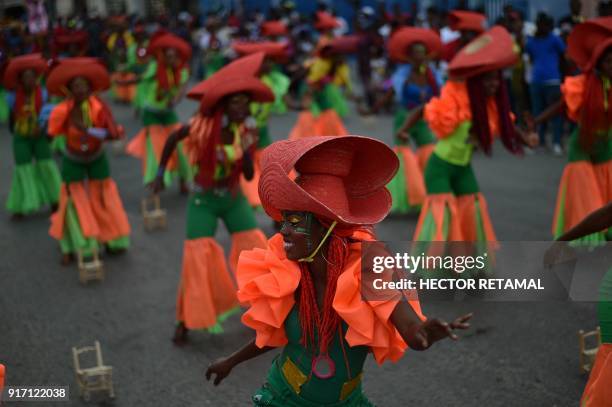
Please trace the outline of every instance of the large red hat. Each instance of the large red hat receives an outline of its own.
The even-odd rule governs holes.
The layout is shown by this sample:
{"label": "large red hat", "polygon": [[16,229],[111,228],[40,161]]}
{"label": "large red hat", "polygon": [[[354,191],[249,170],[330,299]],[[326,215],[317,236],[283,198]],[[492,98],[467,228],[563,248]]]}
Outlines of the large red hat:
{"label": "large red hat", "polygon": [[288,48],[289,44],[284,42],[276,42],[268,41],[256,42],[234,41],[232,44],[232,48],[240,55],[250,55],[259,52],[263,52],[267,58],[268,57],[280,62],[286,61],[288,57]]}
{"label": "large red hat", "polygon": [[329,13],[322,11],[316,13],[316,21],[314,25],[317,30],[322,31],[331,30],[336,28],[340,26],[339,22],[334,16]]}
{"label": "large red hat", "polygon": [[469,11],[455,10],[450,12],[448,17],[449,27],[455,31],[473,31],[479,33],[485,32],[486,26],[486,16],[480,13]]}
{"label": "large red hat", "polygon": [[[397,157],[390,148],[380,141],[371,138],[358,136],[321,136],[273,143],[264,151],[261,162],[261,175],[259,183],[259,195],[265,211],[275,220],[281,220],[281,210],[307,211],[327,220],[336,221],[344,225],[369,225],[377,223],[384,219],[391,207],[391,196],[385,186],[395,174],[399,166]],[[299,175],[294,181],[289,174],[295,169]]]}
{"label": "large red hat", "polygon": [[208,80],[216,77],[231,76],[235,76],[239,75],[244,76],[257,76],[263,62],[265,55],[263,52],[258,52],[238,59],[225,66],[211,76],[207,79],[200,82],[191,88],[187,93],[187,97],[194,100],[200,101],[202,97],[211,87],[216,82]]}
{"label": "large red hat", "polygon": [[388,46],[389,55],[392,60],[406,62],[409,56],[409,48],[412,44],[419,43],[424,44],[427,49],[428,54],[432,55],[437,53],[442,49],[442,44],[439,35],[434,31],[430,29],[413,27],[402,27],[394,33],[389,41]]}
{"label": "large red hat", "polygon": [[110,87],[110,75],[104,65],[97,58],[83,57],[77,57],[73,58],[68,58],[64,59],[52,70],[47,78],[46,85],[49,93],[60,96],[67,96],[69,82],[77,77],[83,77],[88,80],[91,86],[92,92],[97,92],[105,90]]}
{"label": "large red hat", "polygon": [[211,113],[215,107],[224,97],[237,93],[249,93],[253,101],[260,102],[273,102],[275,97],[271,89],[255,76],[248,76],[232,70],[209,77],[205,82],[209,82],[202,97],[200,105],[200,111],[205,114]]}
{"label": "large red hat", "polygon": [[487,72],[501,69],[513,65],[518,60],[518,53],[511,36],[506,29],[500,26],[494,26],[494,27],[476,38],[460,50],[458,54],[453,58],[449,65],[449,75],[455,78],[465,78],[475,76]]}
{"label": "large red hat", "polygon": [[191,57],[192,50],[190,45],[186,41],[179,37],[170,33],[166,32],[151,39],[147,52],[148,54],[155,55],[157,52],[167,48],[172,48],[177,50],[182,60],[185,61],[189,60]]}
{"label": "large red hat", "polygon": [[317,54],[321,55],[323,52],[327,52],[331,54],[340,55],[355,53],[359,50],[360,43],[361,41],[359,36],[355,35],[348,35],[330,39],[322,39],[319,43],[317,47]]}
{"label": "large red hat", "polygon": [[288,30],[286,25],[281,21],[273,20],[269,20],[271,21],[266,21],[262,24],[261,29],[261,34],[264,36],[284,36],[288,34]]}
{"label": "large red hat", "polygon": [[568,54],[577,65],[584,71],[588,71],[594,68],[598,60],[607,47],[612,46],[612,17],[602,17],[587,21],[574,27],[568,38]]}
{"label": "large red hat", "polygon": [[34,70],[40,77],[47,69],[47,61],[38,53],[34,54],[30,54],[20,56],[10,59],[4,73],[3,83],[5,87],[9,89],[15,89],[20,79],[19,77],[22,72],[26,70]]}

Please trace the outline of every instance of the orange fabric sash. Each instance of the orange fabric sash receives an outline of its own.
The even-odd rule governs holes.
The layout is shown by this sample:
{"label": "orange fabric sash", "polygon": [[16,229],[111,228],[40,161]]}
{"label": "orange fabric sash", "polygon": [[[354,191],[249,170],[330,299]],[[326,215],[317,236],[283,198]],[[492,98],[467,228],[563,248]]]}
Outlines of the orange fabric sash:
{"label": "orange fabric sash", "polygon": [[422,173],[418,163],[417,157],[415,156],[410,147],[404,146],[396,146],[394,149],[397,154],[401,154],[403,161],[404,174],[407,185],[407,193],[408,203],[412,206],[422,205],[426,196],[426,189]]}
{"label": "orange fabric sash", "polygon": [[605,343],[600,346],[597,353],[595,362],[588,381],[582,396],[580,405],[583,407],[595,407],[612,406],[612,344]]}

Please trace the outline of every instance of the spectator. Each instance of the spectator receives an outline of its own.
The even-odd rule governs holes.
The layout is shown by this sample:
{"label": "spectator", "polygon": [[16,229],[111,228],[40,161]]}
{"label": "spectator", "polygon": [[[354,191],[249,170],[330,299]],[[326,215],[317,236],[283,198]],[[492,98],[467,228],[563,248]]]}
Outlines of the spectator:
{"label": "spectator", "polygon": [[[535,36],[527,38],[526,51],[532,64],[531,86],[530,86],[533,114],[539,114],[547,107],[559,100],[560,96],[560,88],[561,74],[559,65],[564,54],[566,46],[559,36],[555,35],[552,31],[554,26],[553,19],[545,13],[539,13],[536,20],[537,29]],[[555,155],[562,155],[561,141],[562,127],[562,119],[559,115],[552,120],[553,128],[553,151]],[[541,125],[539,130],[540,146],[546,146],[546,126]]]}

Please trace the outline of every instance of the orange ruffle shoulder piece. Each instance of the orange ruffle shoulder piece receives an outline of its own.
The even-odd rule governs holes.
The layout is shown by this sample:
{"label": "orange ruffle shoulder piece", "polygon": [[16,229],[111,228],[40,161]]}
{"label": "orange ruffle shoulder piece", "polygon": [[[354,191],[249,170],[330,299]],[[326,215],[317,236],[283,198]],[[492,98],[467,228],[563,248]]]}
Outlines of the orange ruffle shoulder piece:
{"label": "orange ruffle shoulder piece", "polygon": [[567,110],[567,114],[570,119],[577,122],[579,119],[580,111],[583,104],[583,99],[586,80],[586,76],[582,74],[583,75],[571,76],[566,77],[561,87],[561,89]]}
{"label": "orange ruffle shoulder piece", "polygon": [[54,136],[61,135],[65,134],[67,130],[66,127],[67,120],[70,110],[72,109],[73,103],[71,100],[66,100],[57,104],[52,110],[49,117],[48,123],[48,127],[47,131],[49,135]]}
{"label": "orange ruffle shoulder piece", "polygon": [[[288,343],[284,328],[284,321],[295,304],[294,293],[300,283],[300,270],[297,263],[287,259],[284,253],[282,236],[277,234],[268,241],[268,250],[258,249],[242,252],[237,266],[238,297],[241,302],[248,302],[252,305],[241,318],[244,324],[256,330],[256,343],[258,347],[271,346],[282,346]],[[350,346],[370,346],[376,360],[380,364],[387,360],[398,361],[408,347],[390,320],[391,314],[395,308],[401,294],[392,300],[384,301],[362,301],[361,292],[361,242],[351,244],[346,268],[339,278],[333,307],[347,324],[348,329],[345,337]],[[423,319],[418,300],[409,302],[417,314]],[[361,232],[363,237],[373,236],[369,233]]]}
{"label": "orange ruffle shoulder piece", "polygon": [[[456,81],[450,80],[442,87],[440,96],[432,98],[427,104],[424,109],[423,117],[431,129],[438,138],[443,139],[451,135],[461,123],[472,120],[471,110],[469,98],[465,81]],[[495,136],[499,134],[499,118],[495,99],[491,97],[487,101],[487,109],[489,125],[491,130],[491,134]],[[515,121],[513,113],[510,120]]]}

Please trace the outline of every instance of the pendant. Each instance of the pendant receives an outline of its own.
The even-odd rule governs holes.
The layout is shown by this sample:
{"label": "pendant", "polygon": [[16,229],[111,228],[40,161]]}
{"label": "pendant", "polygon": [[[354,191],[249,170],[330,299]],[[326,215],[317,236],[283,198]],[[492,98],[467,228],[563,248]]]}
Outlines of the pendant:
{"label": "pendant", "polygon": [[333,360],[327,355],[319,355],[313,359],[312,366],[312,371],[315,376],[321,379],[327,379],[335,375],[335,364]]}

